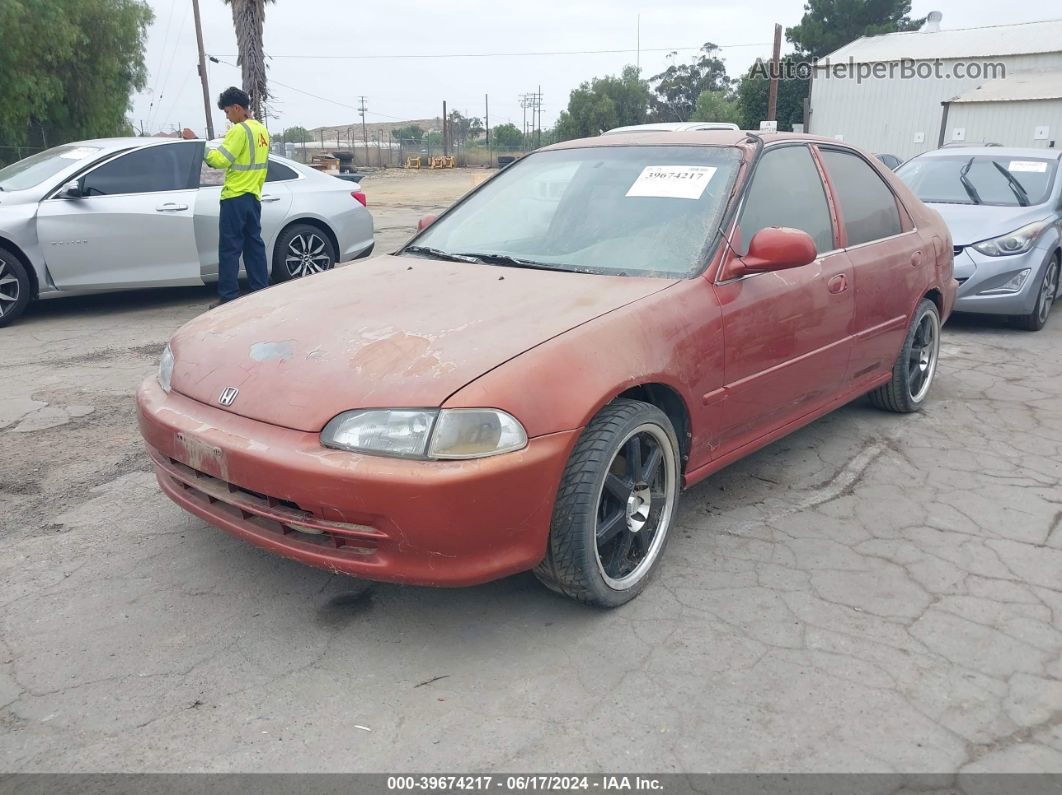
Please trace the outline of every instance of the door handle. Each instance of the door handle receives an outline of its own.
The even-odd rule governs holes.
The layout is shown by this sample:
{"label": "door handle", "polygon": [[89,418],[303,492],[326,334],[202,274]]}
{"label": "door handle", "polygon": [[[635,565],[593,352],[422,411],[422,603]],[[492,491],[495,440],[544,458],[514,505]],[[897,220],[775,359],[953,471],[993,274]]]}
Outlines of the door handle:
{"label": "door handle", "polygon": [[261,200],[263,202],[275,202],[280,200],[279,196],[264,195]]}
{"label": "door handle", "polygon": [[922,264],[923,258],[923,252],[920,250],[913,252],[911,259],[911,265],[916,267]]}
{"label": "door handle", "polygon": [[172,202],[168,202],[155,208],[157,212],[171,212],[187,210],[189,205],[183,204],[179,204]]}
{"label": "door handle", "polygon": [[845,291],[848,285],[846,274],[837,274],[828,281],[828,291],[832,294],[839,294]]}

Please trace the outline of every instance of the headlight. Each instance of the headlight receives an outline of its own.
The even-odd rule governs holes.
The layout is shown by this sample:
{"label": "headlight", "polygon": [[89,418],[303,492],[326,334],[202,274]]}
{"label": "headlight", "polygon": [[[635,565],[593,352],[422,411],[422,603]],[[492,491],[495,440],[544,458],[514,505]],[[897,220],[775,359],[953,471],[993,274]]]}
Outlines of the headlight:
{"label": "headlight", "polygon": [[171,392],[171,385],[172,373],[174,365],[174,357],[170,347],[167,343],[164,348],[160,359],[157,377],[160,385],[164,391]]}
{"label": "headlight", "polygon": [[1039,235],[1052,224],[1051,218],[1047,218],[1027,225],[1005,235],[973,244],[972,248],[985,255],[994,257],[1011,255],[1023,253],[1031,249]]}
{"label": "headlight", "polygon": [[509,414],[495,409],[455,409],[451,410],[417,409],[367,409],[345,412],[332,419],[321,432],[321,442],[324,446],[370,454],[423,459],[466,459],[484,457],[522,449],[527,443],[526,432],[520,423]]}

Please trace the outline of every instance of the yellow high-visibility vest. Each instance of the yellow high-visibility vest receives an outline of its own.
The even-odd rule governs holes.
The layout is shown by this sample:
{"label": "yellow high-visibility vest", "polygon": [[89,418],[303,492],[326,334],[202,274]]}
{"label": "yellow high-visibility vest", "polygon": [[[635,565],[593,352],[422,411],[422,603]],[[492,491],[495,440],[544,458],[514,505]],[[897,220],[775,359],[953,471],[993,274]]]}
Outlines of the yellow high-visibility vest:
{"label": "yellow high-visibility vest", "polygon": [[253,118],[232,126],[217,149],[207,149],[204,159],[210,167],[226,170],[221,196],[222,200],[250,193],[260,200],[268,166],[269,135],[264,125]]}

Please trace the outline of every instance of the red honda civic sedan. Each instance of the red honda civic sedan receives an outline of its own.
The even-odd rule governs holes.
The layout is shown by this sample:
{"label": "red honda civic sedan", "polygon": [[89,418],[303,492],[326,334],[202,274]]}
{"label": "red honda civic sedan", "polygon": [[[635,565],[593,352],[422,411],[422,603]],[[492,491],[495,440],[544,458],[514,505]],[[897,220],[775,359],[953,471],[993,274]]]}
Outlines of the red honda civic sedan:
{"label": "red honda civic sedan", "polygon": [[304,563],[373,580],[440,586],[471,585],[531,569],[546,586],[581,601],[611,607],[637,596],[661,561],[683,488],[863,394],[890,412],[915,412],[926,402],[937,366],[941,326],[954,301],[952,241],[943,222],[871,155],[843,143],[803,135],[720,132],[625,134],[567,142],[532,153],[471,192],[394,254],[261,291],[190,321],[167,344],[158,372],[138,390],[139,423],[163,491],[183,508],[242,539]]}

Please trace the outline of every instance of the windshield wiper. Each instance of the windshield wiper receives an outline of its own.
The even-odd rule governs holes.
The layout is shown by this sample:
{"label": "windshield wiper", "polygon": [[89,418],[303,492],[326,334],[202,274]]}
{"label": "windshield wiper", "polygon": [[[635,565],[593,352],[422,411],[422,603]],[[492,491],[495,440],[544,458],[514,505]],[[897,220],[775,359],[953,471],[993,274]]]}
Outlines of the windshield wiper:
{"label": "windshield wiper", "polygon": [[1027,193],[1019,181],[1005,168],[993,159],[992,164],[1007,180],[1011,188],[1018,200],[1021,206],[1029,206],[1030,201]]}
{"label": "windshield wiper", "polygon": [[479,261],[475,258],[467,255],[455,254],[436,248],[415,245],[413,246],[407,246],[401,253],[407,253],[418,254],[448,261],[474,263]]}
{"label": "windshield wiper", "polygon": [[489,264],[493,264],[516,267],[550,270],[555,270],[560,267],[553,264],[524,259],[505,254],[495,253],[473,253],[463,252],[457,256],[470,258],[471,261],[477,261]]}
{"label": "windshield wiper", "polygon": [[971,200],[976,205],[981,205],[983,203],[978,193],[967,176],[968,173],[971,168],[975,158],[971,157],[964,167],[960,171],[959,177],[960,181]]}

